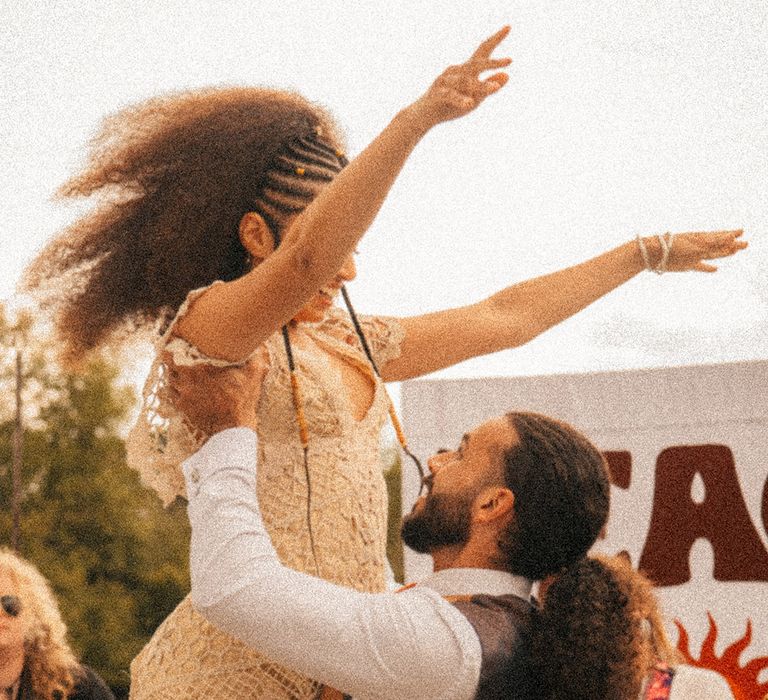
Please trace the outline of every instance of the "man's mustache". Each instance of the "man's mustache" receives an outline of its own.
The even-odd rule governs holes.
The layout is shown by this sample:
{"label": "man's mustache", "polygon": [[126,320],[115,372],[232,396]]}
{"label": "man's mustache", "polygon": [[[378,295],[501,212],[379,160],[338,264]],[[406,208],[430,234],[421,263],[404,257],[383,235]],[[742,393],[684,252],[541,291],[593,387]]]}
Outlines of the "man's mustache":
{"label": "man's mustache", "polygon": [[420,483],[420,488],[416,499],[413,504],[411,513],[415,510],[419,498],[423,496],[429,496],[433,485],[434,478],[433,474],[430,473],[421,478]]}

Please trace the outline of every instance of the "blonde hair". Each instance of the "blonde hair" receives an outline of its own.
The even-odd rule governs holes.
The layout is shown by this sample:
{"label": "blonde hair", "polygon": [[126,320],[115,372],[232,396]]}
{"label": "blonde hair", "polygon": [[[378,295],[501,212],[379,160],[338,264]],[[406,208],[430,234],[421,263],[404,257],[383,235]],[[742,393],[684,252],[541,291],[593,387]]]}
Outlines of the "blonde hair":
{"label": "blonde hair", "polygon": [[29,675],[33,697],[42,700],[53,700],[67,697],[75,686],[75,674],[79,666],[78,661],[66,639],[67,628],[62,618],[54,595],[47,581],[35,566],[5,547],[0,547],[0,572],[6,572],[17,587],[23,610],[29,621],[24,643],[25,651],[25,666]]}

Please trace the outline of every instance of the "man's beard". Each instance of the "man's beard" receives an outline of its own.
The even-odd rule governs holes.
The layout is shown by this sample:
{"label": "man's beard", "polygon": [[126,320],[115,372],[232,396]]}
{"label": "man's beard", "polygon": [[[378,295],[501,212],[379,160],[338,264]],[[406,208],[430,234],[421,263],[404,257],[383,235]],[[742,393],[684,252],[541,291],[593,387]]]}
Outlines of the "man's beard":
{"label": "man's beard", "polygon": [[470,507],[473,499],[466,494],[445,495],[428,492],[422,509],[418,512],[412,512],[403,518],[401,530],[402,541],[411,549],[419,553],[430,553],[445,546],[462,545],[468,541],[470,530]]}

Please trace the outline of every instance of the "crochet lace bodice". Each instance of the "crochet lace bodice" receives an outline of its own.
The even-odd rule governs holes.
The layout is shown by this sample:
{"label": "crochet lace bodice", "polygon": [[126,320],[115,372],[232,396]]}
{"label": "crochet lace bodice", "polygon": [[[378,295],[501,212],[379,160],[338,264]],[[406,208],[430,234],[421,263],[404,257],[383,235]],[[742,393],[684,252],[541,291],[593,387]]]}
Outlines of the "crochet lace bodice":
{"label": "crochet lace bodice", "polygon": [[[293,349],[309,432],[308,466],[311,491],[311,524],[320,577],[362,591],[382,591],[385,585],[387,495],[380,462],[380,431],[388,413],[388,398],[380,381],[376,379],[373,400],[362,419],[356,421],[335,364],[328,361],[331,353],[366,372],[371,372],[347,313],[333,308],[322,323],[306,325],[303,331],[313,342]],[[313,698],[317,684],[272,664],[207,623],[191,609],[188,597],[164,622],[132,665],[132,698]],[[294,569],[316,574],[307,525],[307,482],[290,387],[290,377],[281,334],[275,333],[264,343],[268,364],[257,412],[259,445],[257,491],[264,522],[281,561]],[[234,364],[212,359],[172,334],[173,322],[167,332],[158,338],[156,357],[144,390],[141,414],[128,439],[128,464],[139,471],[144,483],[154,489],[166,504],[185,493],[180,465],[207,436],[194,434],[166,397],[167,368],[162,358],[170,356],[176,364]],[[398,355],[403,332],[396,319],[362,316],[361,323],[379,368]],[[196,290],[178,312],[177,320],[202,290]]]}

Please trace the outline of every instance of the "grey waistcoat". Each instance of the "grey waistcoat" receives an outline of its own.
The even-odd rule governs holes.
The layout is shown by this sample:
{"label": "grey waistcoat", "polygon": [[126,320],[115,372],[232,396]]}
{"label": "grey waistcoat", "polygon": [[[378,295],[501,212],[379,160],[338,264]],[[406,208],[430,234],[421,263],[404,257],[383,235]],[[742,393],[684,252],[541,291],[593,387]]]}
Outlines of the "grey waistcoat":
{"label": "grey waistcoat", "polygon": [[530,630],[536,610],[533,604],[515,595],[496,596],[477,595],[466,597],[446,597],[468,619],[479,637],[482,653],[481,668],[476,700],[532,700],[536,697],[535,692],[536,683],[530,660],[529,647]]}

